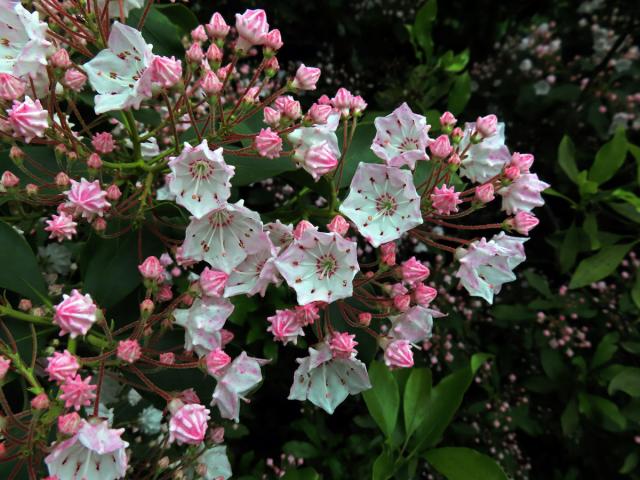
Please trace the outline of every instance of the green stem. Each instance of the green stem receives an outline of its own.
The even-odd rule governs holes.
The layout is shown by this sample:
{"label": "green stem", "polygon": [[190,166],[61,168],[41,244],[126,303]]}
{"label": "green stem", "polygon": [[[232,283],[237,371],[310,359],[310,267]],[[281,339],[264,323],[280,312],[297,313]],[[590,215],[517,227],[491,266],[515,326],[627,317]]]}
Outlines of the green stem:
{"label": "green stem", "polygon": [[126,126],[129,131],[131,135],[131,139],[134,147],[134,158],[139,161],[142,159],[141,150],[141,144],[137,128],[136,127],[135,118],[130,110],[125,110],[123,114],[125,121]]}

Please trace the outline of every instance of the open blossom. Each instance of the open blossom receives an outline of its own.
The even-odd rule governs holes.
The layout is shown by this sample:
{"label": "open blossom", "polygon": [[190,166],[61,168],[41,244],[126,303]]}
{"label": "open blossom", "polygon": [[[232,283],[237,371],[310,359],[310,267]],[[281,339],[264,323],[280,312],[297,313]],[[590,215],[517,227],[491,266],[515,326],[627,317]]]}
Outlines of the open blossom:
{"label": "open blossom", "polygon": [[97,179],[91,182],[82,177],[80,183],[72,179],[70,190],[64,192],[67,197],[67,206],[71,208],[76,214],[80,214],[89,221],[93,219],[96,215],[103,216],[104,210],[111,206],[106,200],[106,192],[101,189],[100,183]]}
{"label": "open blossom", "polygon": [[76,230],[77,224],[73,219],[73,217],[61,211],[59,215],[53,214],[51,218],[46,220],[47,225],[44,230],[50,232],[49,238],[61,241],[65,239],[70,240],[77,232]]}
{"label": "open blossom", "polygon": [[[82,420],[82,424],[77,433],[72,437],[55,444],[52,451],[45,459],[49,474],[55,478],[81,480],[87,479],[106,480],[113,480],[125,478],[128,462],[126,450],[129,444],[121,439],[124,429],[110,429],[107,421],[94,419],[90,421]],[[84,472],[82,477],[77,476],[77,472]]]}
{"label": "open blossom", "polygon": [[467,177],[473,182],[484,183],[499,174],[512,158],[505,144],[505,127],[504,123],[499,123],[496,128],[496,133],[490,137],[483,139],[480,143],[474,144],[471,137],[477,127],[474,123],[469,123],[465,125],[464,135],[460,143],[460,149],[467,152],[461,162],[461,175]]}
{"label": "open blossom", "polygon": [[175,57],[154,56],[149,64],[149,69],[151,72],[151,78],[152,82],[156,83],[165,88],[170,88],[177,84],[181,80],[182,72],[182,65],[180,60],[176,60]]}
{"label": "open blossom", "polygon": [[269,233],[269,237],[275,247],[282,249],[286,248],[294,240],[293,227],[292,225],[286,225],[281,223],[279,219],[274,222],[271,222],[264,225],[264,231]]}
{"label": "open blossom", "polygon": [[349,194],[340,207],[340,211],[354,223],[363,237],[375,247],[399,238],[403,233],[423,223],[420,207],[420,198],[415,188],[410,172],[394,167],[360,162],[351,183]]}
{"label": "open blossom", "polygon": [[112,26],[108,41],[108,49],[102,50],[91,60],[83,66],[89,77],[90,82],[93,88],[98,94],[95,98],[95,113],[99,114],[114,110],[121,110],[133,107],[138,109],[142,101],[151,97],[152,71],[148,68],[154,58],[151,45],[147,44],[138,30],[115,21]]}
{"label": "open blossom", "polygon": [[7,111],[9,122],[14,131],[28,143],[35,138],[39,138],[43,136],[45,131],[49,126],[48,119],[48,112],[42,106],[40,100],[32,100],[28,95],[23,102],[14,101],[12,109]]}
{"label": "open blossom", "polygon": [[248,51],[251,46],[262,45],[269,30],[269,26],[267,22],[266,14],[264,10],[258,9],[254,10],[248,9],[242,14],[236,14],[236,27],[239,37],[236,43],[236,49],[244,51]]}
{"label": "open blossom", "polygon": [[400,340],[405,340],[411,343],[417,343],[429,339],[432,333],[433,323],[433,318],[439,318],[445,316],[441,312],[421,306],[414,306],[399,315],[390,317],[392,324],[390,331],[390,336],[395,339]]}
{"label": "open blossom", "polygon": [[67,350],[62,353],[58,352],[54,352],[52,356],[47,359],[47,366],[44,371],[49,375],[49,380],[59,382],[63,382],[70,378],[75,377],[75,376],[80,368],[77,358]]}
{"label": "open blossom", "polygon": [[190,308],[186,309],[178,309],[174,310],[175,324],[182,326],[185,330],[185,341],[184,348],[190,351],[194,351],[200,356],[205,356],[211,351],[223,346],[221,330],[226,321],[233,311],[234,307],[232,303],[225,299],[210,297],[205,297],[194,301]]}
{"label": "open blossom", "polygon": [[173,176],[169,186],[170,191],[176,196],[176,202],[188,209],[190,213],[199,219],[216,209],[223,207],[230,195],[230,180],[234,173],[234,167],[227,165],[222,155],[223,148],[219,148],[213,151],[210,150],[207,141],[203,140],[201,144],[193,147],[186,142],[181,154],[170,161],[169,165]]}
{"label": "open blossom", "polygon": [[307,67],[303,64],[301,64],[298,69],[296,73],[295,77],[291,85],[293,88],[301,90],[316,90],[316,85],[320,77],[321,73],[320,68],[311,67]]}
{"label": "open blossom", "polygon": [[250,357],[244,351],[227,366],[219,377],[212,398],[211,405],[219,407],[221,418],[232,419],[238,422],[239,418],[240,400],[258,385],[262,380],[262,376],[260,367],[269,361],[266,360]]}
{"label": "open blossom", "polygon": [[262,233],[263,227],[259,215],[244,206],[242,199],[234,204],[228,204],[223,208],[214,211],[200,219],[193,218],[187,229],[183,246],[183,255],[193,260],[204,260],[213,268],[229,274],[251,254],[258,252],[262,247]]}
{"label": "open blossom", "polygon": [[430,140],[428,134],[430,128],[424,116],[413,113],[407,104],[403,104],[386,117],[379,117],[375,119],[376,135],[371,146],[373,152],[390,166],[399,167],[406,165],[411,169],[415,169],[415,162],[419,160],[428,160],[426,149]]}
{"label": "open blossom", "polygon": [[326,173],[331,171],[336,167],[340,154],[337,137],[334,131],[337,129],[339,118],[337,115],[332,115],[329,119],[326,124],[307,127],[298,128],[288,135],[288,139],[293,146],[294,152],[293,159],[298,167],[301,167],[311,174],[316,181]]}
{"label": "open blossom", "polygon": [[181,444],[198,445],[203,442],[208,426],[208,421],[210,418],[210,411],[205,407],[196,403],[191,403],[182,406],[173,413],[169,422],[169,441]]}
{"label": "open blossom", "polygon": [[411,284],[425,280],[430,275],[430,271],[428,267],[421,262],[419,262],[414,256],[402,263],[401,270],[402,276],[404,281]]}
{"label": "open blossom", "polygon": [[263,298],[267,288],[270,284],[279,283],[279,273],[275,266],[275,260],[279,249],[273,246],[268,234],[264,232],[261,248],[257,252],[249,254],[230,274],[225,286],[224,296],[229,297],[241,294],[245,294],[252,296],[259,293]]}
{"label": "open blossom", "polygon": [[266,129],[261,129],[259,133],[255,138],[254,145],[260,156],[272,159],[277,158],[282,151],[282,138],[275,132],[268,128]]}
{"label": "open blossom", "polygon": [[544,205],[544,201],[540,193],[551,185],[539,180],[536,174],[527,173],[523,174],[511,183],[498,189],[497,193],[502,196],[502,209],[508,214],[513,214],[521,211],[530,212],[534,208]]}
{"label": "open blossom", "polygon": [[75,338],[79,335],[85,335],[97,319],[96,313],[97,308],[89,294],[82,295],[78,290],[74,289],[70,295],[64,294],[63,299],[59,304],[54,307],[55,312],[54,314],[53,323],[60,327],[60,336],[69,333],[71,338]]}
{"label": "open blossom", "polygon": [[484,238],[473,242],[465,248],[460,247],[456,252],[456,257],[461,265],[455,275],[459,279],[462,286],[472,295],[484,298],[487,302],[492,303],[494,294],[499,293],[503,284],[515,280],[516,277],[512,270],[526,259],[523,243],[528,239],[507,236],[503,231],[488,241]]}
{"label": "open blossom", "polygon": [[95,390],[97,389],[97,385],[93,385],[90,383],[92,378],[90,375],[83,380],[78,374],[73,377],[69,377],[65,378],[60,387],[61,393],[59,398],[65,402],[65,408],[73,408],[77,411],[84,407],[89,406],[96,398]]}
{"label": "open blossom", "polygon": [[440,187],[435,187],[432,194],[430,196],[433,207],[439,215],[448,215],[454,212],[458,212],[458,205],[462,203],[460,196],[460,192],[456,192],[454,186],[448,187],[444,184]]}
{"label": "open blossom", "polygon": [[52,52],[51,42],[46,38],[48,27],[46,23],[40,21],[38,11],[29,12],[18,2],[4,2],[0,11],[0,36],[3,40],[0,44],[0,73],[10,74],[16,77],[30,77],[37,85],[42,83],[48,88],[46,70],[47,58]]}
{"label": "open blossom", "polygon": [[291,310],[277,310],[276,314],[267,318],[271,325],[267,329],[267,331],[272,333],[276,341],[279,341],[286,345],[290,341],[295,344],[297,343],[298,336],[304,336],[304,332],[301,324],[295,311]]}
{"label": "open blossom", "polygon": [[289,395],[290,400],[310,401],[330,414],[350,395],[354,395],[371,388],[366,366],[353,355],[348,357],[334,356],[330,344],[326,341],[308,349],[310,356],[296,359],[299,365],[294,374],[292,386]]}
{"label": "open blossom", "polygon": [[411,368],[414,364],[413,354],[410,342],[406,340],[394,340],[389,343],[385,349],[384,354],[384,360],[386,365],[390,368]]}
{"label": "open blossom", "polygon": [[0,97],[2,100],[11,101],[19,99],[24,95],[25,91],[25,86],[24,82],[20,79],[10,74],[6,73],[0,73]]}
{"label": "open blossom", "polygon": [[132,364],[139,360],[142,354],[142,350],[140,345],[138,341],[134,339],[129,339],[118,342],[117,351],[117,357],[124,362]]}
{"label": "open blossom", "polygon": [[329,343],[333,358],[349,359],[357,354],[355,347],[359,344],[354,340],[356,336],[345,332],[334,332],[331,336]]}
{"label": "open blossom", "polygon": [[323,233],[313,229],[306,229],[298,240],[294,241],[278,258],[275,263],[278,269],[288,285],[296,291],[298,303],[302,305],[315,301],[323,301],[329,303],[352,295],[353,288],[352,281],[359,269],[357,258],[357,243],[345,239],[334,233]]}

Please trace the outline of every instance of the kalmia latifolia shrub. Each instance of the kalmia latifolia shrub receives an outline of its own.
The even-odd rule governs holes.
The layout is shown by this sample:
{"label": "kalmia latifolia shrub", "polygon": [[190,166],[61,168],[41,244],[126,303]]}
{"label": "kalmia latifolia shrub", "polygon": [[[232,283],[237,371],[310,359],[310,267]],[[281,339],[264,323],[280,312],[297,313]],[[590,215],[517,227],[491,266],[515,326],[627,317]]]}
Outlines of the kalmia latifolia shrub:
{"label": "kalmia latifolia shrub", "polygon": [[[3,254],[0,360],[3,460],[11,465],[7,478],[87,479],[156,478],[229,479],[234,452],[223,443],[270,369],[289,367],[249,354],[228,320],[246,295],[264,297],[286,291],[269,316],[251,320],[285,348],[298,350],[297,369],[291,369],[291,388],[280,393],[293,401],[310,402],[331,414],[349,396],[371,389],[366,366],[357,354],[362,337],[373,339],[388,369],[411,368],[422,344],[430,338],[433,320],[443,316],[432,304],[439,291],[425,283],[431,273],[424,259],[401,258],[395,242],[407,236],[450,265],[467,293],[491,302],[504,283],[515,280],[514,268],[525,261],[525,238],[538,221],[531,211],[542,204],[541,192],[549,186],[532,173],[533,155],[508,151],[503,124],[492,114],[464,124],[447,111],[433,127],[405,103],[386,116],[366,120],[366,101],[342,86],[333,97],[306,101],[320,79],[321,70],[302,64],[290,77],[279,71],[277,53],[284,43],[261,9],[236,14],[234,29],[217,13],[185,36],[183,57],[164,56],[163,37],[146,28],[145,22],[161,25],[158,9],[128,3],[36,1],[31,8],[5,0],[0,11],[2,44],[0,133],[8,154],[1,184]],[[268,177],[284,186],[297,179],[290,196],[275,209],[273,199],[251,208],[243,200]],[[170,375],[196,379],[191,388],[177,390],[161,378]],[[146,407],[133,419],[126,411],[144,398]]]}

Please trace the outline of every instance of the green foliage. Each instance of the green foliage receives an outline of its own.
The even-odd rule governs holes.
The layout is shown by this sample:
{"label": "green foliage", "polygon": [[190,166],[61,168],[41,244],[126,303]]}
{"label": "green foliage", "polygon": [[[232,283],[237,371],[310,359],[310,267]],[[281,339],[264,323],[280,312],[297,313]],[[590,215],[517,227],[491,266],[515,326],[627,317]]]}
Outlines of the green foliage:
{"label": "green foliage", "polygon": [[451,447],[432,449],[425,454],[426,460],[439,472],[449,480],[466,480],[471,478],[479,480],[507,480],[507,477],[498,464],[491,458],[476,451],[467,448]]}

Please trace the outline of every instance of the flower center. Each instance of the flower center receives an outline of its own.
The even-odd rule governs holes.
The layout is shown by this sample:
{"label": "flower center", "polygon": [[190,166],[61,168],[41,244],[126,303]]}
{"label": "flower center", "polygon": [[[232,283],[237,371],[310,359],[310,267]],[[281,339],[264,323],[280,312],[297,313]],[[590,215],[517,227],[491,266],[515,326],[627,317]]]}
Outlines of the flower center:
{"label": "flower center", "polygon": [[338,266],[337,262],[335,258],[332,254],[326,254],[319,256],[316,262],[316,273],[319,279],[321,280],[327,277],[330,278],[336,273]]}
{"label": "flower center", "polygon": [[388,193],[384,193],[376,199],[376,208],[378,212],[382,215],[388,216],[392,216],[396,211],[398,206],[395,198]]}
{"label": "flower center", "polygon": [[419,149],[419,147],[418,140],[414,138],[410,137],[405,137],[402,141],[399,146],[399,149],[405,151],[411,151]]}
{"label": "flower center", "polygon": [[214,228],[225,227],[231,224],[233,220],[233,215],[228,212],[229,211],[223,210],[218,210],[211,213],[208,218],[210,225]]}
{"label": "flower center", "polygon": [[189,171],[192,177],[196,178],[200,180],[204,179],[208,179],[213,173],[213,168],[210,163],[200,159],[190,162],[189,167]]}

